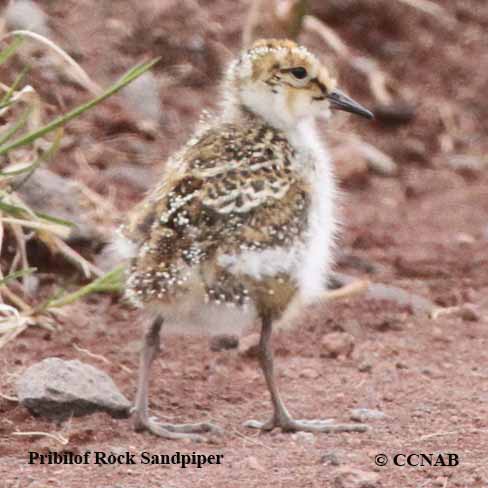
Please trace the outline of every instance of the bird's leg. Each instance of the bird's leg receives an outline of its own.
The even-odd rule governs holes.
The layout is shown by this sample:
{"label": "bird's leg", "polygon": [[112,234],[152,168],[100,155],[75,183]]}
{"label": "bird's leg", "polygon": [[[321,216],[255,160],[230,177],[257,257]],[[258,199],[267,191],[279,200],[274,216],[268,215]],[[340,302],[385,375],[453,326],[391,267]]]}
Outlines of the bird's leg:
{"label": "bird's leg", "polygon": [[272,321],[267,317],[263,317],[260,341],[259,346],[259,360],[271,397],[273,408],[273,415],[268,421],[264,422],[253,420],[246,422],[246,426],[263,430],[271,430],[276,427],[280,427],[283,431],[288,432],[304,431],[309,432],[362,432],[367,430],[367,426],[363,424],[336,424],[329,420],[296,420],[291,417],[282,400],[277,387],[274,374],[273,360],[273,356],[270,342],[272,330]]}
{"label": "bird's leg", "polygon": [[153,434],[164,438],[175,439],[189,438],[193,440],[204,440],[204,437],[197,434],[204,432],[217,432],[220,430],[213,425],[205,422],[192,424],[173,424],[161,423],[154,418],[148,416],[148,396],[149,376],[151,364],[155,356],[160,350],[160,332],[163,322],[163,318],[159,315],[152,323],[145,333],[143,347],[141,355],[136,399],[133,413],[134,417],[134,427],[136,431],[148,431]]}
{"label": "bird's leg", "polygon": [[271,430],[275,427],[284,423],[291,418],[282,400],[276,384],[274,372],[273,355],[270,345],[270,341],[272,330],[272,321],[266,317],[262,321],[262,326],[259,347],[258,360],[263,371],[266,383],[271,396],[273,408],[273,415],[267,422],[260,422],[252,420],[246,423],[247,427],[259,428],[263,430]]}

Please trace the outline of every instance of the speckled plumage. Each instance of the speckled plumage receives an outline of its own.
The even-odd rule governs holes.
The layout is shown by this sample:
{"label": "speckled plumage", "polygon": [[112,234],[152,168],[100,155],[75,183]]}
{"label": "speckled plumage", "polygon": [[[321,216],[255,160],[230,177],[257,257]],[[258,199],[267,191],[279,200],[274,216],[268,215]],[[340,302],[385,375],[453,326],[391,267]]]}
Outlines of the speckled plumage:
{"label": "speckled plumage", "polygon": [[297,154],[282,132],[247,114],[240,125],[225,123],[203,130],[173,159],[162,183],[154,189],[132,214],[128,224],[123,227],[123,234],[138,246],[139,252],[133,260],[128,281],[129,295],[134,303],[169,301],[187,293],[194,293],[200,288],[204,302],[241,306],[246,305],[250,299],[257,302],[263,291],[271,296],[281,283],[286,290],[292,285],[290,277],[280,273],[258,280],[241,272],[234,273],[231,261],[239,260],[239,256],[248,251],[262,252],[273,249],[289,250],[303,245],[309,204],[309,184],[292,166]]}
{"label": "speckled plumage", "polygon": [[335,88],[335,82],[316,58],[306,49],[290,41],[259,41],[230,64],[224,84],[223,112],[203,122],[190,141],[168,161],[161,181],[131,214],[121,232],[134,252],[127,281],[127,295],[134,304],[156,310],[187,326],[205,305],[212,305],[214,317],[217,313],[215,306],[231,306],[252,310],[246,321],[265,313],[274,319],[282,315],[296,295],[309,301],[321,293],[331,258],[330,252],[335,228],[334,204],[334,183],[328,156],[315,132],[314,120],[318,113],[329,114],[330,104],[328,98]]}
{"label": "speckled plumage", "polygon": [[268,422],[251,421],[248,426],[268,430],[279,427],[286,431],[317,431],[358,430],[358,425],[332,425],[327,422],[294,420],[288,412],[275,385],[270,339],[272,323],[322,295],[330,262],[336,222],[334,209],[335,186],[328,154],[316,132],[315,120],[318,115],[328,116],[334,107],[370,117],[369,112],[337,90],[325,67],[307,50],[290,41],[263,40],[256,43],[230,64],[224,84],[222,112],[202,124],[190,141],[168,161],[160,183],[132,213],[122,228],[121,248],[131,259],[127,282],[127,295],[136,305],[155,311],[156,316],[144,337],[134,415],[136,428],[167,438],[198,437],[198,433],[217,430],[210,424],[162,424],[148,415],[149,369],[158,348],[162,322],[186,334],[194,326],[201,326],[214,334],[223,330],[235,333],[258,317],[262,323],[259,357],[273,404],[273,415]]}

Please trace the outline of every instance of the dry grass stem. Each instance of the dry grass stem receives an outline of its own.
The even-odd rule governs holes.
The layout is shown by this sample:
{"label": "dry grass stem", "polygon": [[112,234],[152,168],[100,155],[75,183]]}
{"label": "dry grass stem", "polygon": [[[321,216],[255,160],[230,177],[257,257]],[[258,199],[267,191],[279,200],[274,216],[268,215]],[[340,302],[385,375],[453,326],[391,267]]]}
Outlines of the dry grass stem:
{"label": "dry grass stem", "polygon": [[365,158],[370,169],[376,173],[385,176],[395,176],[398,172],[398,165],[391,157],[376,147],[366,142],[362,139],[356,136],[354,137],[350,137],[348,142],[352,149],[356,151],[363,157]]}
{"label": "dry grass stem", "polygon": [[53,242],[56,247],[66,258],[77,266],[84,274],[87,279],[93,275],[99,277],[103,276],[104,272],[81,256],[80,254],[75,251],[63,241],[59,237],[53,236]]}
{"label": "dry grass stem", "polygon": [[[391,301],[401,306],[409,306],[416,313],[425,313],[431,316],[434,310],[438,308],[435,304],[428,299],[395,286],[379,283],[369,282],[366,290],[366,298],[376,300],[386,300]],[[334,281],[338,283],[343,287],[347,286],[358,281],[355,277],[342,273],[334,272],[333,277]]]}
{"label": "dry grass stem", "polygon": [[442,431],[424,435],[416,439],[411,440],[410,442],[414,442],[427,440],[432,438],[448,436],[456,435],[477,434],[488,434],[488,429],[463,429],[465,430],[447,431]]}
{"label": "dry grass stem", "polygon": [[63,238],[67,238],[70,232],[68,228],[65,226],[49,223],[44,223],[37,221],[20,219],[9,217],[3,217],[2,219],[4,223],[16,225],[37,230],[40,230],[52,233]]}
{"label": "dry grass stem", "polygon": [[9,301],[25,314],[31,313],[32,309],[30,306],[14,293],[5,285],[0,288],[0,294],[2,295]]}
{"label": "dry grass stem", "polygon": [[16,308],[6,304],[0,304],[0,314],[5,317],[0,320],[0,349],[24,331],[32,322],[31,318],[20,314]]}
{"label": "dry grass stem", "polygon": [[236,429],[232,428],[233,431],[236,436],[242,439],[251,444],[266,448],[268,450],[272,450],[274,449],[269,446],[265,445],[264,443],[260,442],[255,439],[245,435],[241,433]]}
{"label": "dry grass stem", "polygon": [[63,446],[68,444],[69,443],[69,439],[63,436],[62,434],[58,433],[52,434],[52,433],[37,431],[32,431],[28,432],[13,432],[12,435],[19,436],[24,436],[47,437],[54,440],[55,441]]}
{"label": "dry grass stem", "polygon": [[323,299],[327,301],[341,299],[346,298],[357,295],[363,293],[368,289],[370,282],[367,280],[356,280],[336,290],[329,291],[323,294]]}
{"label": "dry grass stem", "polygon": [[[18,261],[20,258],[21,264],[21,270],[28,270],[29,266],[27,255],[26,244],[26,236],[25,236],[21,226],[14,223],[11,227],[17,244],[17,252],[14,261]],[[23,285],[25,290],[28,291],[29,289],[29,277],[25,274],[22,278]],[[16,268],[14,268],[8,273],[14,272]]]}
{"label": "dry grass stem", "polygon": [[295,39],[299,34],[302,29],[306,10],[306,0],[269,0],[265,2],[262,0],[254,0],[251,4],[248,15],[244,23],[242,34],[242,46],[245,48],[249,47],[256,38],[267,37],[286,38]]}
{"label": "dry grass stem", "polygon": [[[2,220],[2,213],[0,210],[0,257],[2,253],[4,234],[4,228]],[[3,303],[2,288],[1,286],[0,288],[0,304],[2,304]],[[0,280],[3,280],[4,276],[0,265]],[[2,287],[5,288],[7,287]]]}
{"label": "dry grass stem", "polygon": [[61,48],[51,40],[37,33],[26,30],[17,30],[8,33],[1,38],[0,40],[4,40],[16,36],[23,36],[28,37],[48,47],[58,54],[66,64],[68,68],[66,70],[67,74],[81,86],[85,88],[89,92],[96,96],[100,95],[102,91],[101,87],[91,80],[91,79],[79,64]]}
{"label": "dry grass stem", "polygon": [[87,349],[79,347],[76,343],[73,343],[73,348],[77,351],[82,353],[85,354],[90,357],[101,361],[105,363],[106,364],[111,365],[112,363],[107,358],[102,355],[96,354],[92,352]]}
{"label": "dry grass stem", "polygon": [[310,15],[305,15],[303,26],[305,30],[316,34],[339,56],[345,58],[349,58],[351,55],[350,51],[347,45],[333,29],[328,26],[323,22],[314,16]]}
{"label": "dry grass stem", "polygon": [[[37,93],[31,85],[27,85],[19,91],[14,91],[14,92],[10,100],[10,104],[0,109],[0,116],[4,116],[14,107],[16,103],[22,102],[28,104],[33,102],[38,97]],[[6,93],[9,88],[2,84],[2,89],[7,88]]]}
{"label": "dry grass stem", "polygon": [[393,102],[393,98],[388,89],[390,81],[389,77],[379,67],[376,61],[370,58],[362,57],[354,57],[349,60],[352,67],[356,69],[359,72],[365,75],[368,81],[371,92],[378,102],[383,105],[389,105]]}
{"label": "dry grass stem", "polygon": [[7,395],[0,393],[0,398],[2,398],[6,400],[14,403],[18,403],[19,401],[17,397],[15,397]]}
{"label": "dry grass stem", "polygon": [[259,24],[260,16],[262,9],[263,0],[254,0],[251,4],[249,11],[248,16],[244,24],[242,34],[242,46],[245,48],[249,47],[252,43],[254,39],[256,27]]}
{"label": "dry grass stem", "polygon": [[425,13],[434,17],[440,21],[447,25],[452,25],[456,23],[456,20],[441,6],[429,0],[396,0],[399,2],[409,6]]}

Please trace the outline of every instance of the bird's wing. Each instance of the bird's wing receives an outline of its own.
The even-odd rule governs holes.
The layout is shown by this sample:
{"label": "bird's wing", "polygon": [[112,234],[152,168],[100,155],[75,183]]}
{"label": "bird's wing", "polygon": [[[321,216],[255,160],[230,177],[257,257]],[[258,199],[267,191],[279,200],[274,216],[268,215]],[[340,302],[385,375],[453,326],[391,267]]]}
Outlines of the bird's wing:
{"label": "bird's wing", "polygon": [[284,245],[305,224],[308,193],[305,182],[292,171],[293,150],[285,138],[275,131],[267,127],[248,128],[246,131],[230,126],[226,130],[208,133],[189,155],[191,175],[202,183],[199,189],[199,202],[202,212],[212,216],[212,225],[209,225],[209,240],[217,243],[222,250],[238,246],[242,248]]}
{"label": "bird's wing", "polygon": [[[294,151],[284,136],[275,130],[265,126],[242,128],[226,123],[218,128],[209,130],[188,146],[169,164],[162,183],[153,190],[135,209],[129,216],[124,232],[127,237],[137,243],[147,243],[152,233],[158,231],[159,227],[178,227],[181,234],[185,225],[185,215],[189,212],[193,224],[215,228],[217,224],[228,223],[224,227],[217,225],[221,231],[233,231],[229,221],[236,220],[242,225],[246,224],[256,228],[264,227],[266,222],[276,225],[285,225],[292,216],[290,212],[302,213],[308,192],[305,183],[290,169]],[[225,238],[219,234],[218,239]],[[239,234],[234,232],[233,238]]]}
{"label": "bird's wing", "polygon": [[246,250],[262,250],[279,247],[287,248],[302,234],[306,224],[309,193],[306,184],[291,169],[292,150],[287,141],[268,128],[250,128],[247,133],[230,125],[218,130],[208,131],[181,154],[180,167],[176,162],[163,185],[155,189],[139,207],[126,228],[126,235],[140,244],[139,256],[134,260],[133,271],[147,280],[155,273],[172,279],[173,271],[182,267],[182,263],[192,267],[219,255],[234,255]]}

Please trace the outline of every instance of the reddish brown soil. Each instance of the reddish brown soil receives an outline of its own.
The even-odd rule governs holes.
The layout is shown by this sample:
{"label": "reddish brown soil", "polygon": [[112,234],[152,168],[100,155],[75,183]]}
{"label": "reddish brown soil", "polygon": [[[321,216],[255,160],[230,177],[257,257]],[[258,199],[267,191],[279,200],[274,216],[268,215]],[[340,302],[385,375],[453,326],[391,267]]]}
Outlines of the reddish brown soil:
{"label": "reddish brown soil", "polygon": [[[376,271],[369,279],[410,289],[445,307],[473,303],[480,317],[472,322],[451,314],[432,320],[391,303],[366,300],[362,295],[316,307],[299,320],[296,329],[275,334],[277,376],[291,412],[307,418],[331,417],[345,422],[352,408],[382,409],[387,419],[371,421],[370,432],[316,436],[312,439],[276,432],[259,435],[240,426],[247,418],[267,418],[271,406],[255,360],[241,357],[234,351],[210,352],[207,339],[164,337],[164,352],[154,367],[150,409],[168,419],[188,420],[210,419],[224,428],[226,433],[209,444],[182,443],[134,433],[129,420],[115,420],[104,414],[72,419],[71,424],[60,426],[31,416],[22,406],[0,397],[0,488],[88,487],[245,487],[278,486],[340,487],[345,480],[340,468],[354,468],[379,475],[376,487],[488,487],[488,174],[482,170],[458,173],[445,164],[451,154],[484,155],[488,132],[486,29],[488,25],[488,8],[484,1],[438,1],[458,22],[451,31],[435,19],[391,0],[355,1],[315,10],[344,37],[356,53],[375,57],[417,105],[417,117],[407,125],[396,128],[357,122],[340,130],[361,131],[364,138],[393,155],[402,166],[398,178],[366,177],[359,186],[350,183],[343,197],[344,231],[340,247],[372,264]],[[111,101],[70,127],[76,143],[66,148],[53,166],[58,172],[75,176],[106,196],[115,187],[117,208],[124,210],[141,196],[141,189],[130,182],[115,181],[110,170],[122,163],[147,167],[156,175],[161,161],[187,137],[202,106],[215,103],[215,82],[227,49],[236,50],[248,2],[202,1],[200,11],[194,2],[163,2],[156,16],[150,6],[159,2],[125,0],[112,3],[68,0],[64,2],[39,2],[49,14],[57,40],[72,51],[95,79],[105,83],[146,55],[164,54],[166,66],[188,62],[195,68],[178,86],[162,91],[163,122],[154,140],[138,130],[132,117]],[[15,395],[14,380],[29,364],[50,356],[87,361],[109,372],[126,396],[133,399],[141,326],[135,312],[107,296],[96,296],[70,307],[58,333],[31,328],[2,350],[0,383],[3,395]],[[15,432],[60,432],[70,439],[65,450],[81,453],[86,451],[224,453],[224,463],[199,469],[161,466],[32,466],[27,463],[28,451],[62,450],[61,445],[44,437],[16,436]],[[375,467],[374,458],[379,453],[457,453],[460,461],[457,467]],[[322,358],[321,339],[328,332],[342,329],[354,335],[355,349],[350,358]],[[54,99],[52,80],[39,85],[53,105],[71,106],[85,98],[79,89],[58,82]],[[348,90],[367,104],[368,91],[346,67],[342,77]],[[109,364],[78,351],[75,345],[107,358]],[[77,164],[75,149],[85,152],[86,165]],[[319,40],[309,40],[315,50],[324,49]],[[111,29],[104,26],[108,18],[117,20]],[[190,48],[203,41],[203,49]]]}

